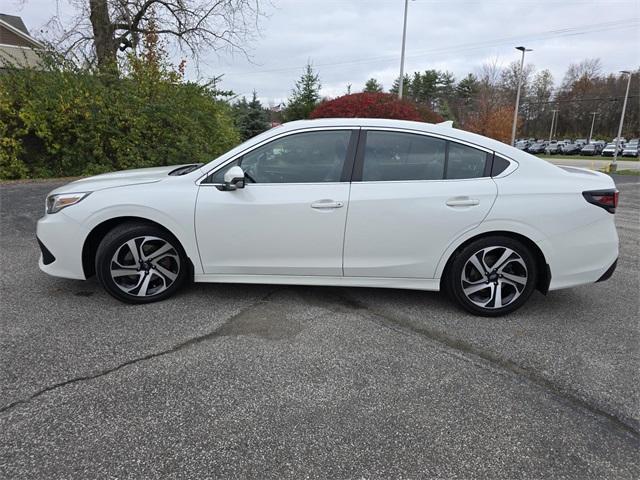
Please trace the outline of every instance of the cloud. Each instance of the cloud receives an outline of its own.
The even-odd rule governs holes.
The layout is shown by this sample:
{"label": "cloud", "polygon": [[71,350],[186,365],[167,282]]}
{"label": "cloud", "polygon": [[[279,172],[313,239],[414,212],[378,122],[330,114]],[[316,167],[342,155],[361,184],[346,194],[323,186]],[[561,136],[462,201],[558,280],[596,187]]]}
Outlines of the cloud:
{"label": "cloud", "polygon": [[[406,72],[433,68],[452,71],[458,79],[479,69],[485,61],[495,60],[505,65],[520,58],[515,46],[522,44],[534,49],[526,57],[538,70],[548,68],[559,84],[568,65],[586,58],[600,58],[605,71],[615,72],[624,68],[636,68],[640,62],[640,29],[629,22],[640,15],[640,0],[568,0],[560,1],[538,0],[411,0],[409,4]],[[188,57],[188,75],[192,78],[210,78],[224,73],[222,87],[247,96],[255,89],[262,100],[277,102],[285,100],[308,60],[314,64],[321,77],[323,95],[334,96],[344,93],[350,83],[354,92],[360,90],[368,78],[375,77],[388,89],[398,74],[404,1],[400,0],[272,0],[273,7],[267,6],[268,17],[261,22],[261,35],[249,46],[252,62],[239,54],[210,53],[202,55],[199,73]],[[52,15],[69,16],[73,11],[67,3],[47,0],[27,0],[20,14],[30,28],[38,28]],[[183,55],[179,52],[172,52],[177,60]]]}

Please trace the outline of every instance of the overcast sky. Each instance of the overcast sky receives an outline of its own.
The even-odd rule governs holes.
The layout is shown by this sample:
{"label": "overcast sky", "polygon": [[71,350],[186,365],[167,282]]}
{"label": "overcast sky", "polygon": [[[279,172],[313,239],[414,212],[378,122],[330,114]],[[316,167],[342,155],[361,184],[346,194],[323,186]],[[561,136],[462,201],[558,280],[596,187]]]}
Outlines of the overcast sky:
{"label": "overcast sky", "polygon": [[[521,55],[514,47],[522,44],[535,51],[527,53],[526,62],[534,64],[537,70],[548,68],[559,84],[568,64],[587,58],[600,58],[605,72],[616,72],[622,69],[637,68],[640,64],[640,0],[409,0],[406,72],[433,68],[452,71],[458,79],[470,72],[477,72],[483,63],[495,61],[504,66]],[[286,98],[309,59],[321,76],[323,96],[335,96],[345,93],[350,83],[353,91],[361,90],[367,78],[375,77],[388,89],[398,75],[404,0],[273,0],[266,8],[267,17],[260,21],[261,32],[256,40],[246,46],[252,58],[224,53],[202,55],[199,72],[187,56],[189,78],[208,78],[224,73],[222,87],[248,96],[255,88],[263,101],[278,102]],[[36,32],[56,11],[64,18],[74,11],[65,0],[8,0],[2,7],[3,12],[22,16],[28,28]]]}

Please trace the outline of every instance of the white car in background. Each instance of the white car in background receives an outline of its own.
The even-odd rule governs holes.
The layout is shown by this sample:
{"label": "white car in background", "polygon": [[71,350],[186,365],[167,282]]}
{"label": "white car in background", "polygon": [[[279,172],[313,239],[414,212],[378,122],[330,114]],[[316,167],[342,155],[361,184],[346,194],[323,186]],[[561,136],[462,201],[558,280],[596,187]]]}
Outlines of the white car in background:
{"label": "white car in background", "polygon": [[621,155],[624,157],[638,157],[639,153],[639,140],[637,139],[631,139],[625,146],[623,150]]}
{"label": "white car in background", "polygon": [[558,167],[508,145],[445,125],[378,119],[328,119],[287,123],[257,136],[207,164],[172,166],[110,173],[72,182],[51,192],[46,201],[46,215],[38,221],[37,235],[41,248],[40,268],[51,275],[82,280],[95,274],[109,294],[125,302],[145,303],[168,298],[188,281],[376,287],[448,291],[458,304],[474,314],[493,316],[508,313],[520,307],[536,288],[543,292],[601,281],[612,275],[618,255],[618,238],[613,220],[618,196],[613,180],[604,174],[571,167]]}
{"label": "white car in background", "polygon": [[617,154],[620,155],[623,151],[624,147],[624,143],[620,142],[617,146],[615,142],[614,142],[607,144],[604,148],[601,153],[602,156],[614,156],[617,149]]}

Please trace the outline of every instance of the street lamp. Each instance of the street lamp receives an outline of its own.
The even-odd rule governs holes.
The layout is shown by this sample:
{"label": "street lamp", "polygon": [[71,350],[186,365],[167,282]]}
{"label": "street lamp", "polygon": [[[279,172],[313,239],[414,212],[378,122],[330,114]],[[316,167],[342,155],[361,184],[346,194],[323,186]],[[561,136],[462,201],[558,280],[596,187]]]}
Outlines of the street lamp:
{"label": "street lamp", "polygon": [[587,143],[590,144],[592,139],[595,121],[595,117],[600,113],[597,112],[591,112],[592,118],[592,122],[590,132]]}
{"label": "street lamp", "polygon": [[404,72],[405,53],[406,39],[407,22],[408,8],[408,0],[405,0],[404,14],[402,43],[401,54],[400,72],[399,85],[398,98],[402,100],[403,94]]}
{"label": "street lamp", "polygon": [[554,133],[554,126],[556,125],[555,120],[556,122],[556,115],[559,111],[558,109],[554,109],[553,111],[552,109],[552,118],[550,132],[549,138],[549,142],[550,144]]}
{"label": "street lamp", "polygon": [[609,171],[614,173],[617,169],[617,158],[619,147],[620,139],[622,132],[623,125],[627,102],[630,86],[632,74],[630,71],[620,71],[620,73],[628,75],[628,79],[626,91],[623,103],[622,111],[619,126],[618,132],[616,140],[615,150],[613,160],[610,166]]}
{"label": "street lamp", "polygon": [[520,97],[522,84],[523,80],[523,68],[524,64],[525,52],[532,51],[532,49],[528,49],[523,46],[514,47],[522,52],[520,67],[518,78],[518,83],[516,100],[514,114],[511,139],[511,145],[513,146],[515,143],[515,139],[519,106]]}

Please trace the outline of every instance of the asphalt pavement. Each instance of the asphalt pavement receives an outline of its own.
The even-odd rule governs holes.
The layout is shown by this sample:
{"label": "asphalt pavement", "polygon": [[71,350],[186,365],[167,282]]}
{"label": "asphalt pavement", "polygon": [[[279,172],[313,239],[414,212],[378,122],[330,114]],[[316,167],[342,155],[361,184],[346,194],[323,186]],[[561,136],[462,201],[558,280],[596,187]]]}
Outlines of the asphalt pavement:
{"label": "asphalt pavement", "polygon": [[497,319],[473,317],[455,308],[443,294],[385,289],[374,289],[198,284],[161,303],[139,306],[123,305],[105,294],[94,279],[84,282],[52,278],[38,271],[34,231],[36,219],[43,214],[45,194],[60,183],[0,184],[0,479],[35,478],[351,478],[356,479],[469,478],[640,479],[640,346],[639,323],[640,184],[634,176],[616,178],[622,195],[616,219],[621,242],[621,255],[616,274],[606,282],[535,296],[519,312]]}

